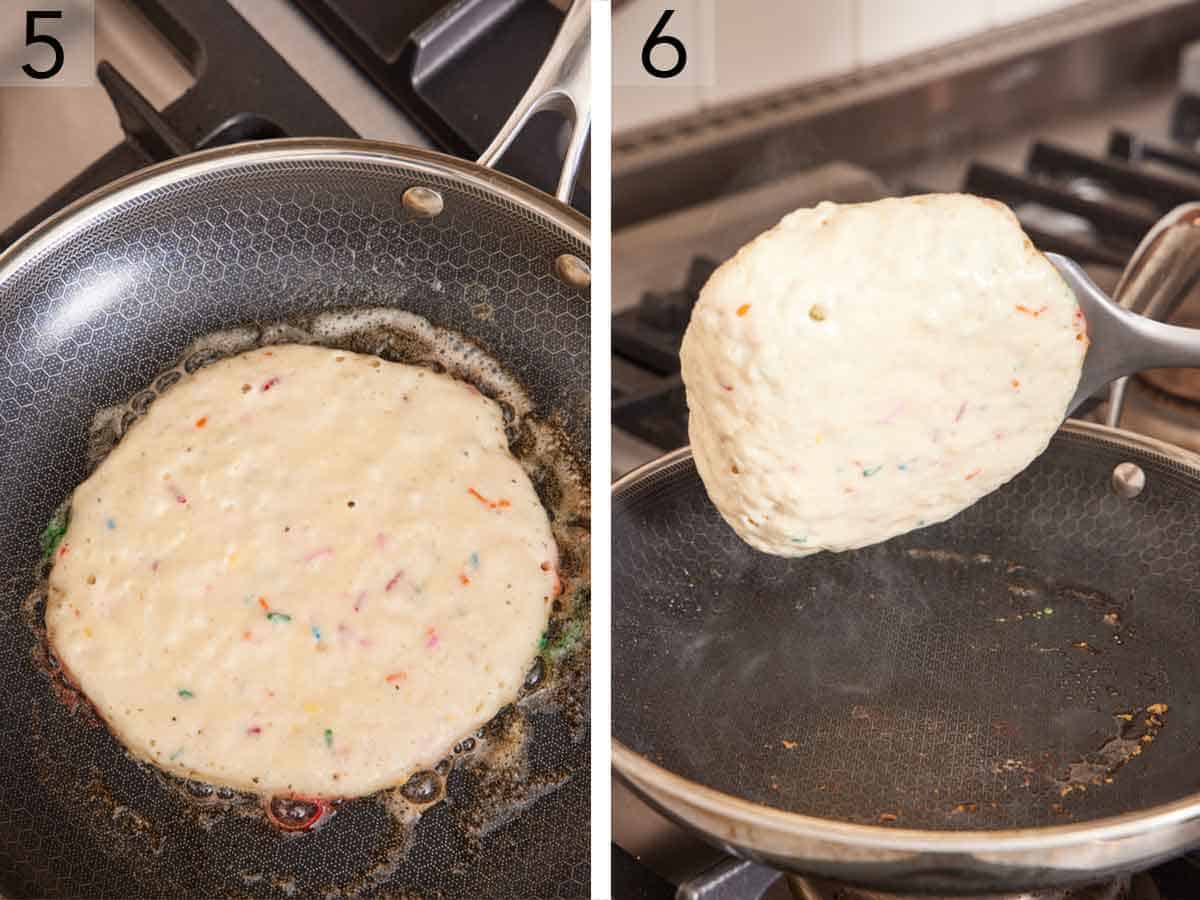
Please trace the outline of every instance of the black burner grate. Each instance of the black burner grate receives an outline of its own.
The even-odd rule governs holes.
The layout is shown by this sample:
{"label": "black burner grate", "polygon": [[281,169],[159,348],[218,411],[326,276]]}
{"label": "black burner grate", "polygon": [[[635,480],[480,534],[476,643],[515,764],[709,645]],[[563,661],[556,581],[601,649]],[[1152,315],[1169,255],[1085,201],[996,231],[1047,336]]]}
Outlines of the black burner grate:
{"label": "black burner grate", "polygon": [[[1164,214],[1179,204],[1200,200],[1200,153],[1195,144],[1148,140],[1118,129],[1111,131],[1106,156],[1093,156],[1046,141],[1034,141],[1022,172],[1010,172],[986,163],[971,163],[962,186],[965,191],[1000,200],[1013,208],[1033,241],[1042,251],[1061,253],[1081,263],[1121,270],[1144,234]],[[711,258],[695,257],[683,285],[670,292],[646,292],[637,307],[617,314],[613,320],[613,421],[616,426],[665,451],[688,443],[686,401],[679,373],[679,348],[690,313],[702,286],[717,266]],[[1185,95],[1177,105],[1172,133],[1178,138],[1189,120],[1178,111],[1189,101]],[[922,186],[907,185],[904,194],[928,193]],[[1196,133],[1200,138],[1200,100],[1196,101]]]}
{"label": "black burner grate", "polygon": [[[545,0],[407,0],[398,3],[373,0],[292,0],[318,24],[380,89],[417,121],[440,148],[459,157],[474,158],[486,148],[532,80],[562,22],[562,14]],[[561,120],[555,115],[540,115],[514,142],[498,165],[504,171],[548,192],[553,192],[564,147]],[[585,177],[580,180],[572,204],[586,215],[591,205]]]}

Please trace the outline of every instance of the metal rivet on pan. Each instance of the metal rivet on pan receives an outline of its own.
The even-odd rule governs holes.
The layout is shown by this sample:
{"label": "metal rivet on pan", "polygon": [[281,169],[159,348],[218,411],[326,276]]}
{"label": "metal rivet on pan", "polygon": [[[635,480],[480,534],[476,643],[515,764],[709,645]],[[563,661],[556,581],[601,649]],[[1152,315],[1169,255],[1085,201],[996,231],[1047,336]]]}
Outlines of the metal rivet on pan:
{"label": "metal rivet on pan", "polygon": [[402,203],[405,208],[416,215],[426,218],[434,218],[444,210],[444,202],[441,194],[434,190],[426,187],[416,186],[406,190],[402,196]]}
{"label": "metal rivet on pan", "polygon": [[589,287],[591,281],[590,266],[573,254],[562,254],[555,260],[555,273],[561,280],[574,287],[585,288]]}
{"label": "metal rivet on pan", "polygon": [[1131,462],[1124,462],[1117,465],[1113,471],[1111,481],[1112,487],[1115,493],[1124,498],[1129,499],[1136,497],[1144,490],[1146,483],[1146,476],[1142,468]]}

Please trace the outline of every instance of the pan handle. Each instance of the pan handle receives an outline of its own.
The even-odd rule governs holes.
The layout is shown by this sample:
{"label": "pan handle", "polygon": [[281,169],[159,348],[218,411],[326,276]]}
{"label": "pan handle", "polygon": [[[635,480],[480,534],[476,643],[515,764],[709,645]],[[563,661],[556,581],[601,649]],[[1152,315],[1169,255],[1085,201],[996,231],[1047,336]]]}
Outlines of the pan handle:
{"label": "pan handle", "polygon": [[548,55],[525,93],[492,142],[477,160],[480,165],[493,168],[531,117],[540,111],[552,109],[562,113],[570,121],[572,129],[555,194],[562,203],[569,203],[576,181],[591,123],[590,60],[590,0],[573,0]]}
{"label": "pan handle", "polygon": [[[1156,223],[1138,245],[1114,292],[1114,300],[1122,306],[1151,319],[1165,321],[1200,282],[1200,203],[1193,202],[1176,207]],[[1109,400],[1106,424],[1119,427],[1128,383],[1127,376],[1114,381],[1109,388]]]}

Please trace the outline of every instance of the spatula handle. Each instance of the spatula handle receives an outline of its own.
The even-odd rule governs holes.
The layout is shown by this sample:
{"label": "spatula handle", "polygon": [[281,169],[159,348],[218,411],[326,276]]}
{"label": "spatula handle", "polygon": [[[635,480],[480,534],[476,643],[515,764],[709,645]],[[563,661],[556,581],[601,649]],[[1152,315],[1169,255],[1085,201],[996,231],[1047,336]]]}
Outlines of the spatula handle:
{"label": "spatula handle", "polygon": [[1141,316],[1116,304],[1101,291],[1078,264],[1058,254],[1046,254],[1048,258],[1071,287],[1084,313],[1090,342],[1079,385],[1068,409],[1068,415],[1095,393],[1118,378],[1151,368],[1200,368],[1200,330],[1170,325]]}
{"label": "spatula handle", "polygon": [[[1165,322],[1193,290],[1200,279],[1200,202],[1179,205],[1160,219],[1147,233],[1137,247],[1114,292],[1114,299],[1119,305],[1149,318]],[[1119,426],[1128,380],[1128,375],[1110,384],[1106,425]]]}

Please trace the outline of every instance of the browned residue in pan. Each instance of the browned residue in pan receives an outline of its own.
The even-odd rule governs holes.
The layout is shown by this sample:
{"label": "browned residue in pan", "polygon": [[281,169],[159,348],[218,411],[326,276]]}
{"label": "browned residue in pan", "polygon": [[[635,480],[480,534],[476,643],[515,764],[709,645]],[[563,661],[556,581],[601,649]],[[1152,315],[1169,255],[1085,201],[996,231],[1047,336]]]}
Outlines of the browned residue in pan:
{"label": "browned residue in pan", "polygon": [[[1027,787],[1048,783],[1063,797],[1092,788],[1112,783],[1118,771],[1130,761],[1145,752],[1165,725],[1169,706],[1164,703],[1152,703],[1144,707],[1114,713],[1115,733],[1094,751],[1066,764],[1065,768],[1010,759],[997,763],[993,768],[993,774],[1017,772],[1026,773],[1022,783]],[[1059,807],[1062,814],[1070,815]]]}
{"label": "browned residue in pan", "polygon": [[911,548],[906,550],[905,554],[914,559],[929,560],[937,562],[946,562],[960,564],[989,564],[993,561],[991,555],[984,553],[963,553],[942,548]]}
{"label": "browned residue in pan", "polygon": [[[1104,624],[1115,629],[1121,627],[1125,601],[1094,589],[1044,575],[1020,563],[996,558],[987,553],[965,553],[942,548],[910,548],[904,551],[910,559],[947,563],[963,567],[981,567],[994,570],[1002,569],[1006,581],[1005,588],[1013,608],[1011,612],[993,619],[998,624],[1008,624],[1048,618],[1056,615],[1056,607],[1064,608],[1081,606],[1098,615]],[[1078,641],[1071,644],[1075,649],[1096,652],[1097,648],[1085,641]],[[1042,648],[1049,651],[1061,648]]]}
{"label": "browned residue in pan", "polygon": [[43,571],[39,573],[38,587],[22,602],[20,610],[24,622],[34,633],[37,638],[32,651],[33,663],[36,669],[44,674],[57,701],[74,713],[79,721],[93,728],[103,727],[103,721],[95,709],[79,689],[50,648],[46,635],[43,613],[48,588],[47,581],[50,566],[43,564]]}
{"label": "browned residue in pan", "polygon": [[[1025,817],[1091,815],[1103,796],[1096,794],[1119,779],[1121,768],[1151,750],[1166,724],[1168,705],[1156,701],[1162,686],[1140,685],[1141,704],[1130,708],[1121,688],[1133,679],[1122,679],[1129,658],[1137,659],[1130,642],[1136,635],[1129,623],[1135,596],[1117,595],[1039,572],[1035,568],[992,554],[937,547],[903,548],[908,559],[940,569],[946,567],[978,573],[979,595],[966,597],[966,608],[985,618],[972,624],[970,648],[996,652],[1002,647],[1013,653],[1046,654],[1051,663],[1035,671],[1057,680],[1048,687],[1067,707],[1044,708],[1043,715],[1076,714],[1070,729],[1057,722],[1034,723],[1031,714],[1040,702],[1025,702],[1016,712],[990,718],[985,703],[963,714],[950,705],[913,723],[903,703],[858,701],[844,710],[856,740],[885,743],[912,734],[960,734],[968,748],[998,747],[1012,757],[979,756],[979,770],[992,776],[977,778],[973,769],[957,780],[973,784],[966,790],[930,779],[929,791],[949,828],[984,827],[1008,817],[1012,808],[1023,809]],[[862,810],[860,822],[887,824],[901,821],[910,811],[881,797],[879,806]],[[856,789],[832,779],[816,786],[817,791],[834,795]],[[929,757],[918,752],[913,765],[923,773]],[[1015,658],[1011,663],[1018,671],[1023,663]],[[1021,685],[1028,701],[1030,685]],[[1067,747],[1053,745],[1062,737]]]}

